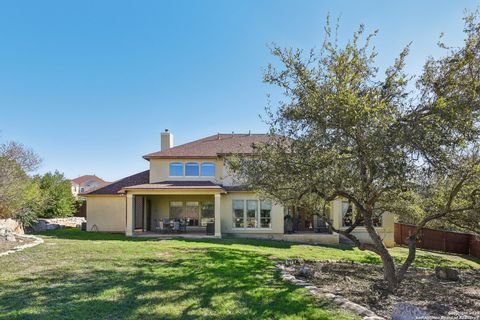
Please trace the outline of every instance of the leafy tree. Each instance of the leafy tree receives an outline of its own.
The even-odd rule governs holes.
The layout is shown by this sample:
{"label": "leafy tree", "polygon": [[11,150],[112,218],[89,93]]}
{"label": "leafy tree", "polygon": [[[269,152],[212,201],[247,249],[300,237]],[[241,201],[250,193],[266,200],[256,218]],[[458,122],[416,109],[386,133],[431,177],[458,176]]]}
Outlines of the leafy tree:
{"label": "leafy tree", "polygon": [[70,182],[61,172],[56,171],[53,173],[48,172],[42,176],[35,176],[34,180],[38,183],[41,194],[42,200],[41,208],[39,214],[40,217],[48,218],[65,217],[71,216],[75,213],[76,207],[76,200],[71,191],[71,186]]}
{"label": "leafy tree", "polygon": [[16,142],[8,142],[0,145],[0,218],[18,218],[27,225],[37,212],[35,208],[39,198],[38,186],[33,183],[27,173],[36,169],[40,162],[39,157],[31,150]]}
{"label": "leafy tree", "polygon": [[[229,164],[242,182],[269,197],[284,204],[300,203],[306,206],[325,208],[327,203],[337,198],[343,198],[354,204],[357,214],[351,226],[346,229],[333,230],[350,239],[361,250],[372,251],[381,257],[388,290],[393,291],[399,286],[415,257],[417,236],[420,228],[436,220],[463,221],[467,217],[478,222],[479,162],[477,143],[479,137],[480,87],[480,27],[477,14],[465,17],[465,45],[460,48],[448,48],[448,53],[443,59],[428,59],[414,95],[406,88],[411,79],[404,73],[404,62],[409,50],[408,45],[381,77],[375,65],[376,52],[371,47],[370,42],[377,32],[366,36],[363,25],[355,32],[351,41],[341,47],[327,22],[326,39],[318,53],[313,50],[306,55],[300,50],[284,49],[274,45],[271,53],[280,60],[280,67],[269,66],[265,74],[265,82],[280,87],[285,97],[276,110],[267,109],[271,138],[269,142],[255,145],[253,159],[233,157]],[[374,226],[377,218],[386,212],[393,212],[402,218],[417,222],[418,227],[409,240],[409,256],[402,265],[397,266]],[[371,242],[362,242],[351,232],[360,225],[364,225]]]}

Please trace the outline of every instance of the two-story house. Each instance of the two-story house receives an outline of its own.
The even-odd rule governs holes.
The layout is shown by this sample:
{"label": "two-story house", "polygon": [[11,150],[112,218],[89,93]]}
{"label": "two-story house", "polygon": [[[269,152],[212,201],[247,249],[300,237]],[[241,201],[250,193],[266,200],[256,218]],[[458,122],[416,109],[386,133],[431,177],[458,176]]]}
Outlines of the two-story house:
{"label": "two-story house", "polygon": [[87,193],[93,190],[104,186],[110,183],[94,175],[84,175],[71,180],[70,179],[71,185],[72,194],[76,197],[80,194],[85,193]]}
{"label": "two-story house", "polygon": [[[142,157],[149,162],[150,169],[116,181],[104,187],[85,194],[87,201],[87,231],[125,232],[128,237],[148,233],[206,233],[219,237],[223,235],[305,241],[334,244],[339,242],[339,235],[317,227],[318,217],[312,215],[300,208],[285,208],[279,204],[262,198],[253,190],[248,190],[237,184],[225,164],[225,157],[231,154],[252,154],[252,144],[267,141],[268,136],[264,134],[218,134],[173,147],[173,135],[167,130],[161,134],[161,150]],[[332,202],[330,208],[331,222],[336,228],[348,227],[353,207],[347,202],[339,199]],[[378,227],[387,245],[393,245],[393,216],[384,216],[378,223]],[[292,230],[286,230],[285,215],[293,216],[294,224]],[[355,234],[365,240],[369,240],[366,232],[359,227]]]}

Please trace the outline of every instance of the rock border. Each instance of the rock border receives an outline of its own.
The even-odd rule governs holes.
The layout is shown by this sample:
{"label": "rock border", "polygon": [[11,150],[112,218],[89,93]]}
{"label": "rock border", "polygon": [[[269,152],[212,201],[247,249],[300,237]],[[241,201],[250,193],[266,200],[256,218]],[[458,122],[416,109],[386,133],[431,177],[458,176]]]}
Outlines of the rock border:
{"label": "rock border", "polygon": [[0,253],[0,257],[9,255],[10,254],[14,254],[12,253],[23,251],[24,249],[33,247],[38,245],[44,243],[43,239],[40,238],[33,235],[14,235],[17,237],[21,237],[25,238],[34,239],[34,241],[32,242],[21,245],[9,250]]}
{"label": "rock border", "polygon": [[[284,280],[298,286],[303,287],[309,291],[313,296],[321,298],[325,298],[329,300],[335,304],[356,315],[363,317],[363,320],[385,320],[385,318],[379,316],[372,311],[337,294],[331,292],[325,289],[317,287],[313,284],[298,278],[293,275],[287,271],[286,266],[294,264],[299,264],[305,262],[298,259],[294,259],[292,260],[286,260],[276,264],[277,269],[280,271],[281,277]],[[326,260],[321,262],[327,262]]]}

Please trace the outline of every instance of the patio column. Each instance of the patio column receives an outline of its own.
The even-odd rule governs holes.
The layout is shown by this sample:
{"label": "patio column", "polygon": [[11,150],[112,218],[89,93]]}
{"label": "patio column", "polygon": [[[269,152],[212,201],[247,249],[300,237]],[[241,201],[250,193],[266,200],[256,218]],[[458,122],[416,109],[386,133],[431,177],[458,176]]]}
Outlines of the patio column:
{"label": "patio column", "polygon": [[215,194],[214,197],[214,204],[215,226],[215,236],[220,237],[221,237],[221,222],[220,203],[220,199],[221,195],[219,194]]}
{"label": "patio column", "polygon": [[340,228],[342,224],[342,200],[340,199],[334,199],[336,200],[332,201],[331,211],[332,217],[332,224],[334,228],[339,229],[341,229]]}
{"label": "patio column", "polygon": [[127,193],[126,198],[126,228],[125,232],[126,236],[131,236],[133,235],[134,221],[133,222],[134,216],[134,199],[132,194]]}

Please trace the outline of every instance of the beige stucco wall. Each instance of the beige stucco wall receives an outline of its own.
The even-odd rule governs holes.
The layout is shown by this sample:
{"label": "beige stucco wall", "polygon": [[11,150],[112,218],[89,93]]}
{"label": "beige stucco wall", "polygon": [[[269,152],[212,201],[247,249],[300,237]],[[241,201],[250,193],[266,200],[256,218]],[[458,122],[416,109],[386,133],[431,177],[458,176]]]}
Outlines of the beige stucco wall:
{"label": "beige stucco wall", "polygon": [[[382,238],[384,242],[387,247],[392,247],[395,245],[394,240],[394,214],[384,214],[382,218],[382,227],[375,228]],[[333,226],[338,229],[347,229],[344,227],[342,227],[342,211],[341,207],[342,199],[338,199],[332,202]],[[372,242],[367,232],[364,227],[356,227],[354,231],[352,231],[352,235],[356,236],[361,242],[370,243]]]}
{"label": "beige stucco wall", "polygon": [[[395,247],[394,236],[394,214],[383,214],[382,227],[375,228],[387,247]],[[371,239],[364,227],[358,227],[351,233],[355,236],[361,241],[367,243],[371,243]]]}
{"label": "beige stucco wall", "polygon": [[[208,181],[212,181],[219,184],[223,184],[223,160],[216,158],[208,159],[194,158],[190,159],[186,158],[177,158],[175,159],[150,159],[150,182],[152,183],[164,181],[168,181],[189,180]],[[215,177],[173,177],[169,177],[169,164],[172,162],[180,162],[184,163],[191,162],[197,162],[200,164],[203,162],[208,162],[215,163]]]}
{"label": "beige stucco wall", "polygon": [[125,227],[126,219],[125,215],[126,211],[126,200],[124,196],[91,196],[87,198],[87,230],[91,231],[93,226],[96,225],[98,231],[115,232],[125,232]]}
{"label": "beige stucco wall", "polygon": [[271,219],[272,229],[260,228],[241,228],[243,229],[233,228],[233,215],[232,200],[236,199],[241,200],[248,200],[259,199],[258,194],[251,192],[234,192],[221,195],[221,230],[222,234],[279,234],[279,233],[283,234],[284,230],[284,210],[283,206],[274,203],[272,204]]}

